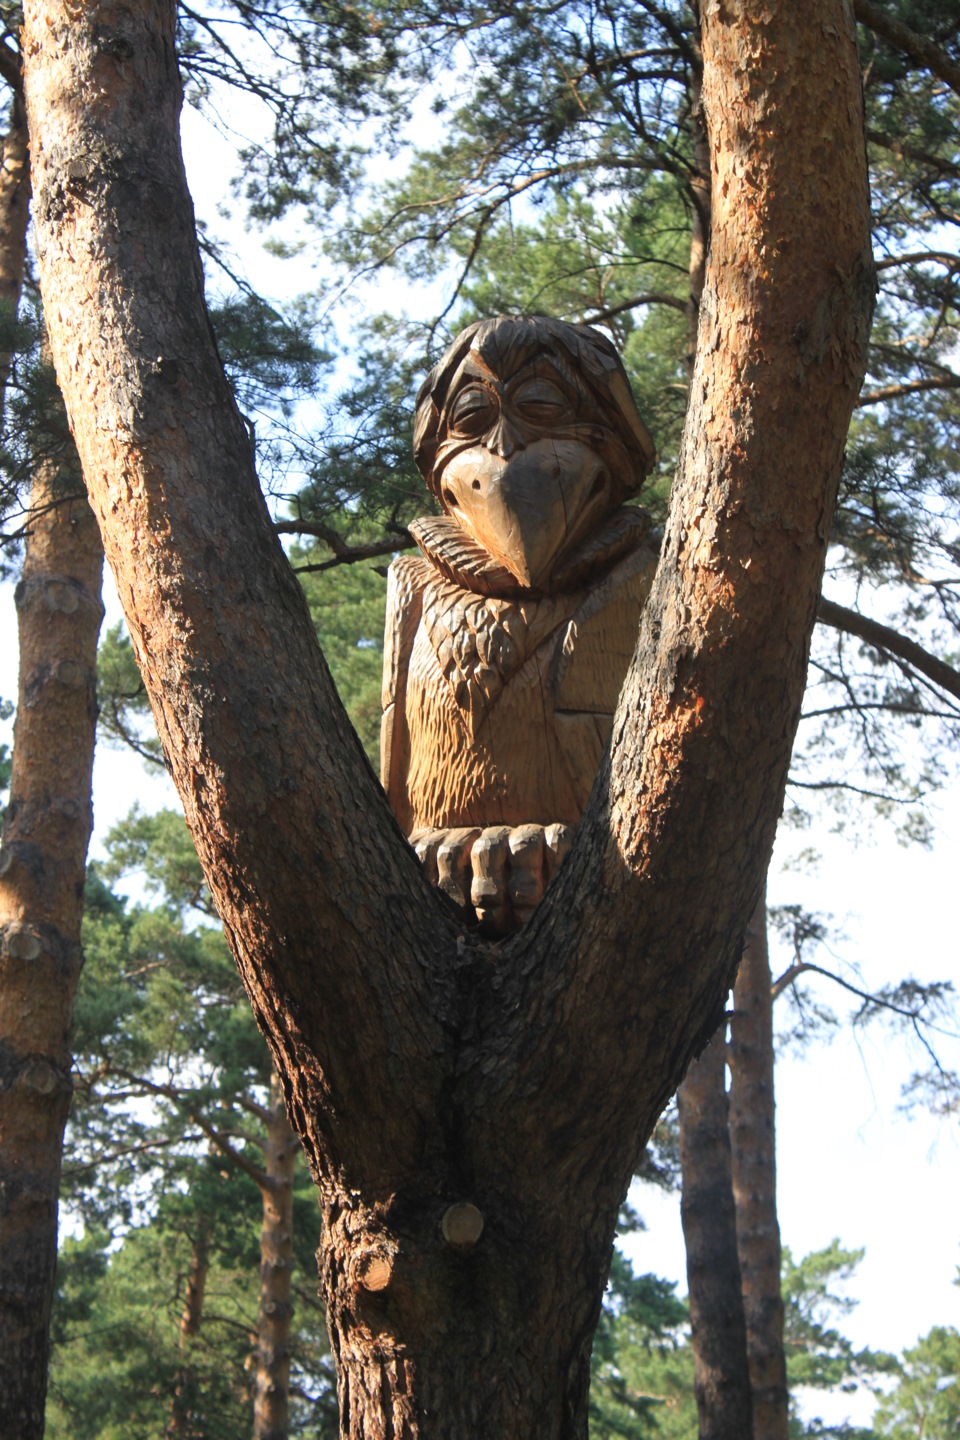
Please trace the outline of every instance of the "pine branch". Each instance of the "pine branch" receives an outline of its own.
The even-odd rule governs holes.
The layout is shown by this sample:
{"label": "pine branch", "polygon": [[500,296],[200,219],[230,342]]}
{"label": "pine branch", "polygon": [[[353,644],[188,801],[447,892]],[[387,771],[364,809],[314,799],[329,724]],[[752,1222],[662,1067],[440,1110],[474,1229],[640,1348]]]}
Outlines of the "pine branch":
{"label": "pine branch", "polygon": [[960,388],[960,375],[932,377],[889,385],[875,390],[861,393],[856,405],[857,409],[920,392],[955,389]]}
{"label": "pine branch", "polygon": [[898,137],[868,127],[866,134],[869,142],[888,150],[899,158],[908,159],[936,171],[939,175],[953,178],[960,177],[960,167],[957,163],[905,143]]}
{"label": "pine branch", "polygon": [[960,95],[960,66],[942,49],[895,18],[872,0],[854,0],[854,13],[858,20],[922,67],[946,82],[954,92]]}
{"label": "pine branch", "polygon": [[791,964],[771,986],[771,998],[775,1000],[804,973],[815,973],[833,982],[862,1001],[865,1007],[887,1010],[914,1023],[924,1025],[932,1032],[951,1038],[957,1038],[956,1033],[935,1024],[923,1014],[920,1006],[910,1007],[899,1005],[881,994],[865,991],[833,972],[812,962],[800,960]]}
{"label": "pine branch", "polygon": [[930,250],[911,252],[874,259],[875,268],[878,272],[900,266],[933,263],[942,264],[952,271],[960,268],[960,255],[947,251]]}
{"label": "pine branch", "polygon": [[20,56],[9,46],[4,42],[0,42],[0,77],[18,97],[23,95],[23,84],[21,62]]}
{"label": "pine branch", "polygon": [[960,673],[915,642],[884,624],[821,597],[818,610],[819,622],[857,637],[869,644],[905,662],[950,695],[960,699]]}
{"label": "pine branch", "polygon": [[677,296],[661,292],[650,292],[634,296],[613,306],[587,314],[582,323],[593,325],[601,323],[623,313],[645,305],[659,304],[675,308],[686,314],[687,302]]}
{"label": "pine branch", "polygon": [[394,554],[412,546],[414,542],[406,529],[398,526],[393,537],[350,546],[333,528],[321,522],[296,519],[274,523],[276,533],[306,536],[319,539],[333,552],[331,560],[293,567],[296,573],[316,573],[341,565]]}

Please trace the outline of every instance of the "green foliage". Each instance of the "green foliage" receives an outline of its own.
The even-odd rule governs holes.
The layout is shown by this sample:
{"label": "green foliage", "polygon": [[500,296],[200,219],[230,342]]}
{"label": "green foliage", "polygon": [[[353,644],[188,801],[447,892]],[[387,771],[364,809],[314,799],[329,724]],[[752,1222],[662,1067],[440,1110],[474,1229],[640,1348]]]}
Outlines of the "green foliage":
{"label": "green foliage", "polygon": [[[171,811],[148,817],[137,811],[108,837],[106,865],[90,869],[84,919],[85,964],[75,1010],[75,1101],[67,1133],[61,1206],[74,1237],[65,1246],[58,1278],[48,1433],[64,1440],[114,1440],[134,1434],[161,1440],[177,1394],[190,1414],[187,1433],[213,1440],[249,1429],[251,1352],[256,1336],[263,1201],[259,1183],[271,1064],[219,927],[204,920],[209,902],[183,820]],[[314,1273],[318,1218],[312,1183],[300,1155],[295,1177],[294,1222],[296,1309],[290,1357],[296,1389],[291,1435],[327,1440],[336,1434],[333,1379]],[[208,1267],[201,1325],[192,1339],[181,1335],[187,1277],[200,1247]],[[107,885],[137,875],[154,904],[130,903]]]}
{"label": "green foliage", "polygon": [[[0,742],[0,800],[4,797],[9,787],[11,772],[12,755],[9,747],[4,743]],[[12,703],[0,698],[0,721],[10,720],[14,713],[14,707]]]}
{"label": "green foliage", "polygon": [[[784,1332],[788,1385],[792,1393],[797,1386],[846,1394],[856,1391],[860,1385],[892,1372],[896,1362],[892,1355],[867,1349],[856,1350],[833,1322],[855,1308],[856,1301],[836,1291],[835,1286],[849,1282],[865,1252],[845,1250],[838,1240],[795,1263],[788,1247],[783,1248],[782,1289],[784,1304]],[[807,1425],[800,1422],[793,1405],[791,1417],[791,1435],[797,1440],[807,1436],[868,1437],[871,1433],[845,1427],[830,1427],[817,1420]]]}
{"label": "green foliage", "polygon": [[219,1268],[207,1278],[206,1321],[192,1342],[180,1349],[179,1324],[191,1254],[190,1236],[178,1227],[157,1225],[134,1230],[121,1247],[109,1253],[102,1237],[91,1234],[79,1241],[66,1241],[59,1258],[46,1434],[54,1440],[125,1440],[132,1435],[161,1440],[170,1421],[175,1391],[185,1383],[188,1389],[189,1434],[208,1440],[232,1440],[249,1429],[250,1400],[244,1380],[244,1361],[250,1349],[250,1313],[244,1301],[251,1291],[250,1272],[235,1273]]}
{"label": "green foliage", "polygon": [[111,746],[131,748],[150,764],[163,765],[162,750],[154,729],[146,692],[125,627],[118,623],[101,636],[97,656],[98,742],[105,742]]}
{"label": "green foliage", "polygon": [[382,535],[396,538],[398,546],[408,542],[405,525],[431,505],[412,453],[412,417],[417,390],[439,352],[424,328],[399,317],[378,314],[351,328],[351,352],[357,372],[353,384],[337,395],[310,457],[304,457],[307,479],[292,504],[297,516],[325,521],[348,544]]}
{"label": "green foliage", "polygon": [[[636,1276],[629,1263],[619,1252],[615,1251],[605,1304],[594,1340],[590,1400],[590,1440],[639,1440],[643,1437],[663,1437],[667,1440],[692,1440],[698,1431],[693,1389],[693,1360],[687,1337],[687,1309],[675,1296],[673,1285],[651,1275]],[[628,1216],[621,1229],[636,1228],[636,1219]]]}
{"label": "green foliage", "polygon": [[892,1440],[955,1440],[960,1431],[960,1333],[955,1328],[938,1326],[907,1350],[896,1367],[897,1384],[891,1392],[880,1399],[875,1418],[877,1434]]}
{"label": "green foliage", "polygon": [[326,564],[330,556],[318,546],[296,550],[291,557],[301,579],[319,641],[345,707],[376,773],[379,773],[379,742],[386,584],[382,567],[367,563],[342,566],[319,571],[307,567]]}

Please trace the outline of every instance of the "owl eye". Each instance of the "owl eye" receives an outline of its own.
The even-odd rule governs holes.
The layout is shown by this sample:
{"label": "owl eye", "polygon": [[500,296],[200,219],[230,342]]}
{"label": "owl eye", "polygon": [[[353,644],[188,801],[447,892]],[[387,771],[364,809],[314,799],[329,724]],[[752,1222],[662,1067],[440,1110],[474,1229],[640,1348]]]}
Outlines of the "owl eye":
{"label": "owl eye", "polygon": [[497,406],[492,394],[481,386],[469,386],[458,395],[454,403],[450,417],[449,425],[450,433],[456,436],[466,438],[476,438],[482,435],[495,424],[497,416]]}
{"label": "owl eye", "polygon": [[570,402],[557,385],[545,379],[532,379],[521,385],[511,397],[511,405],[522,419],[537,425],[548,425],[562,421],[570,412]]}

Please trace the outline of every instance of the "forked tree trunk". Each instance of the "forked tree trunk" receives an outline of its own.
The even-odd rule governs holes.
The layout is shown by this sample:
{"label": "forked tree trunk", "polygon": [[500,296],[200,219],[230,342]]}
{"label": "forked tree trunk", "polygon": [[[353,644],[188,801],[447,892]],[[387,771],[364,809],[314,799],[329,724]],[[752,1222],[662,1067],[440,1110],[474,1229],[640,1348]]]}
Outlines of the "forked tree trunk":
{"label": "forked tree trunk", "polygon": [[195,1401],[196,1385],[196,1368],[190,1357],[191,1347],[202,1326],[206,1286],[210,1265],[209,1225],[201,1218],[200,1227],[191,1247],[191,1255],[179,1328],[179,1345],[182,1361],[176,1373],[170,1419],[166,1431],[167,1440],[175,1440],[190,1434],[190,1412]]}
{"label": "forked tree trunk", "polygon": [[261,1234],[261,1276],[254,1400],[253,1440],[286,1440],[288,1429],[290,1351],[289,1344],[292,1317],[293,1219],[293,1186],[295,1159],[300,1144],[289,1122],[278,1076],[271,1074],[269,1115],[264,1156],[263,1215]]}
{"label": "forked tree trunk", "polygon": [[729,1060],[732,1076],[730,1103],[730,1134],[737,1233],[753,1399],[755,1440],[786,1440],[788,1429],[788,1399],[783,1339],[783,1307],[780,1282],[781,1253],[776,1194],[774,1066],[771,977],[769,964],[765,902],[761,900],[750,923],[735,987]]}
{"label": "forked tree trunk", "polygon": [[20,644],[20,674],[9,803],[0,852],[0,1358],[0,1434],[31,1440],[42,1435],[50,1316],[57,1247],[57,1212],[63,1132],[71,1095],[69,1031],[81,963],[80,936],[85,859],[92,821],[91,777],[96,715],[95,670],[97,641],[101,620],[102,551],[98,531],[85,497],[64,500],[64,486],[76,489],[79,475],[66,476],[49,462],[42,462],[35,477],[23,574],[16,591]]}
{"label": "forked tree trunk", "polygon": [[726,1082],[726,1027],[722,1026],[699,1059],[692,1063],[678,1092],[682,1185],[681,1214],[685,1245],[700,1440],[748,1440],[752,1433],[752,1406],[731,1171]]}
{"label": "forked tree trunk", "polygon": [[789,764],[846,429],[863,371],[873,286],[856,48],[843,0],[808,7],[761,0],[704,8],[704,90],[715,199],[690,413],[662,556],[602,769],[569,856],[542,905],[518,935],[498,946],[477,944],[444,897],[431,891],[388,811],[319,656],[308,613],[256,489],[250,443],[211,344],[177,139],[179,105],[173,0],[67,6],[64,0],[34,0],[26,7],[24,49],[42,287],[60,377],[162,741],[209,882],[319,1186],[325,1221],[322,1277],[339,1376],[343,1434],[354,1440],[583,1440],[591,1348],[618,1210],[644,1138],[722,1012],[769,855]]}

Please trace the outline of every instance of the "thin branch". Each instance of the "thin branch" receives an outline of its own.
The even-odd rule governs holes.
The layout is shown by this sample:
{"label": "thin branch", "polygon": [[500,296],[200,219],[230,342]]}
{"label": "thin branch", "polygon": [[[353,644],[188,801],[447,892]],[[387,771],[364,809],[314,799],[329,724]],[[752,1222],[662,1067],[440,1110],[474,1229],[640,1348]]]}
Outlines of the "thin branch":
{"label": "thin branch", "polygon": [[955,389],[960,388],[960,375],[943,375],[889,385],[872,391],[862,392],[856,404],[857,409],[920,392]]}
{"label": "thin branch", "polygon": [[884,624],[821,597],[818,609],[819,622],[859,638],[867,643],[907,663],[949,694],[960,700],[960,674],[949,665],[931,654],[920,645]]}
{"label": "thin branch", "polygon": [[116,1161],[128,1155],[133,1155],[196,1141],[202,1137],[198,1135],[183,1135],[147,1141],[137,1145],[127,1146],[109,1153],[97,1155],[88,1161],[66,1167],[62,1173],[64,1177],[71,1177]]}
{"label": "thin branch", "polygon": [[396,536],[351,546],[332,528],[322,523],[303,520],[275,522],[274,528],[278,534],[304,535],[319,539],[333,552],[332,559],[322,562],[293,567],[296,573],[311,573],[323,571],[337,566],[393,554],[411,547],[415,542],[406,529],[398,526]]}
{"label": "thin branch", "polygon": [[255,1165],[232,1146],[224,1133],[216,1129],[195,1107],[185,1102],[184,1094],[178,1087],[148,1080],[118,1068],[113,1072],[120,1077],[140,1086],[148,1093],[170,1099],[176,1104],[184,1104],[187,1116],[226,1159],[251,1178],[261,1191],[272,1189],[272,1181],[261,1168]]}
{"label": "thin branch", "polygon": [[853,8],[856,18],[918,64],[946,82],[956,94],[960,95],[960,66],[942,49],[892,16],[889,12],[871,0],[854,0]]}
{"label": "thin branch", "polygon": [[[956,1033],[935,1024],[924,1016],[919,1008],[900,1006],[881,996],[861,989],[828,969],[806,961],[796,961],[771,985],[771,999],[776,1000],[802,973],[814,973],[828,979],[855,996],[867,1005],[886,1010],[912,1022],[915,1028],[919,1024],[923,1024],[931,1031],[949,1038],[956,1038]],[[929,1045],[918,1035],[922,1042],[929,1051]]]}
{"label": "thin branch", "polygon": [[0,42],[0,77],[18,97],[23,95],[23,82],[21,60],[20,55],[4,42]]}
{"label": "thin branch", "polygon": [[584,323],[590,325],[601,323],[627,311],[646,305],[660,304],[674,308],[686,314],[687,302],[669,293],[650,292],[637,295],[617,304],[598,311],[592,312],[584,317]]}
{"label": "thin branch", "polygon": [[939,263],[951,270],[960,268],[960,255],[945,251],[917,251],[875,259],[874,265],[877,272],[905,265],[913,265],[929,263]]}
{"label": "thin branch", "polygon": [[875,129],[868,129],[866,133],[868,141],[894,154],[899,158],[911,160],[935,171],[942,176],[960,177],[960,165],[944,158],[904,143],[900,138]]}

